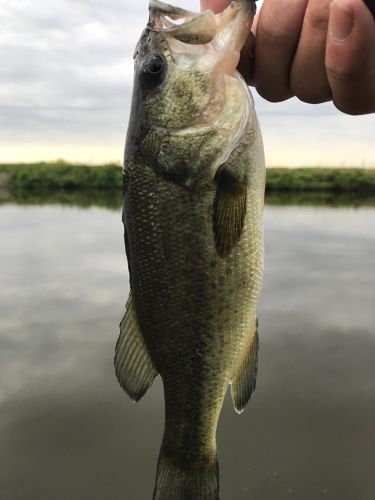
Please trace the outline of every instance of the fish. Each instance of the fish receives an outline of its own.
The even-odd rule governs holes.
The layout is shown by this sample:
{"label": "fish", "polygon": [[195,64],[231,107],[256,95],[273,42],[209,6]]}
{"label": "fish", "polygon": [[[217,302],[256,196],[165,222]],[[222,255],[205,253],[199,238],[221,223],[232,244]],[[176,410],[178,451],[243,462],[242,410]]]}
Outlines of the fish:
{"label": "fish", "polygon": [[251,93],[237,69],[241,51],[248,37],[256,10],[254,1],[235,0],[219,15],[209,11],[195,13],[157,1],[150,0],[149,21],[136,47],[132,103],[125,147],[123,212],[124,238],[129,270],[130,290],[115,351],[115,370],[120,385],[134,402],[140,401],[159,374],[163,384],[165,404],[165,426],[156,472],[153,500],[219,500],[219,473],[216,442],[216,431],[224,399],[229,385],[235,410],[241,414],[255,390],[258,365],[258,330],[257,305],[263,279],[263,210],[266,172],[262,137]]}

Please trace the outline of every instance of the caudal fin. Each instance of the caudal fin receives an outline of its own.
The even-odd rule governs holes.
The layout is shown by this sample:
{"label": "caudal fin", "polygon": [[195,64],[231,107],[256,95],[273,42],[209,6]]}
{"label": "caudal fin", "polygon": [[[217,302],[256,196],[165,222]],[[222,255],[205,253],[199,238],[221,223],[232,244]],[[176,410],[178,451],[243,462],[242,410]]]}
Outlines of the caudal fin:
{"label": "caudal fin", "polygon": [[219,500],[219,469],[217,459],[213,464],[206,466],[183,468],[175,464],[161,452],[159,459],[157,470],[156,483],[153,500]]}

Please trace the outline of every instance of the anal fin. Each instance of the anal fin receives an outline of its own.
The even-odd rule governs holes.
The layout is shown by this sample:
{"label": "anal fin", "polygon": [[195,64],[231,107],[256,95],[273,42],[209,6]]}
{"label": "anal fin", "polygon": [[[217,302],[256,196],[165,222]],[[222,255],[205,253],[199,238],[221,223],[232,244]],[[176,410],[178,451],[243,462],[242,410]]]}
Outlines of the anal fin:
{"label": "anal fin", "polygon": [[131,399],[136,402],[140,400],[152,384],[158,374],[151,360],[139,326],[135,309],[131,293],[130,294],[126,306],[126,311],[120,325],[120,335],[116,344],[114,364],[117,378],[121,386]]}
{"label": "anal fin", "polygon": [[242,413],[256,388],[256,383],[258,367],[258,353],[259,347],[258,324],[258,320],[256,320],[256,325],[254,334],[250,346],[247,351],[246,354],[232,380],[231,385],[231,391],[234,407],[237,413]]}

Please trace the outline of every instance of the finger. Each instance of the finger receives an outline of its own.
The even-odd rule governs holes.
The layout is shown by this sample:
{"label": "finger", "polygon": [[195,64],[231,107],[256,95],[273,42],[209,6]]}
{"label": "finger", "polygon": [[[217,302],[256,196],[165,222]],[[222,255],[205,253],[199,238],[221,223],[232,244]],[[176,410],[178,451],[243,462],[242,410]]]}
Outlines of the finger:
{"label": "finger", "polygon": [[251,32],[244,46],[241,51],[241,55],[239,64],[237,69],[241,73],[245,80],[248,85],[253,85],[253,70],[254,66],[255,46],[255,35]]}
{"label": "finger", "polygon": [[251,30],[254,35],[255,36],[257,28],[257,26],[259,18],[259,10],[257,10],[257,12],[254,18]]}
{"label": "finger", "polygon": [[374,0],[364,0],[365,3],[372,14],[375,19],[375,5]]}
{"label": "finger", "polygon": [[327,72],[332,91],[334,103],[339,110],[349,114],[361,114],[375,112],[375,24],[371,13],[361,0],[334,0],[331,6],[329,22],[329,33],[327,42],[326,61]]}
{"label": "finger", "polygon": [[291,87],[294,93],[300,100],[310,103],[320,103],[331,99],[331,92],[325,68],[325,56],[329,14],[329,7],[331,0],[310,0],[307,8],[302,30],[301,36],[293,64],[291,74]]}
{"label": "finger", "polygon": [[256,31],[255,64],[254,76],[257,92],[269,101],[276,102],[287,99],[293,95],[290,85],[290,70],[298,41],[308,0],[265,0],[259,15]]}
{"label": "finger", "polygon": [[259,17],[259,10],[254,18],[253,23],[251,28],[251,32],[241,52],[240,62],[237,69],[241,73],[245,80],[248,85],[255,86],[254,75],[255,51],[256,37],[256,33],[257,25]]}
{"label": "finger", "polygon": [[214,12],[215,14],[218,13],[222,12],[231,2],[231,0],[201,0],[200,5],[201,3],[201,11],[210,10]]}

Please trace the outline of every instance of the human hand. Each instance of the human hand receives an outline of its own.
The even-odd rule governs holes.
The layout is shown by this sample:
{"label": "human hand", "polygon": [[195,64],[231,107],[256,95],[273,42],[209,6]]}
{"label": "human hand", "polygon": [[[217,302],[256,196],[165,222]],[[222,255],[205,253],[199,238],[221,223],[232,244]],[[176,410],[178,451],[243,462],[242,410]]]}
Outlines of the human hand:
{"label": "human hand", "polygon": [[[345,113],[355,115],[375,112],[375,23],[371,13],[362,0],[265,0],[253,28],[254,36],[250,35],[242,54],[239,69],[247,81],[256,87],[259,94],[271,102],[279,102],[295,96],[306,103],[319,103],[332,100],[337,108]],[[230,0],[201,0],[202,10],[209,9],[219,12],[230,4]]]}

